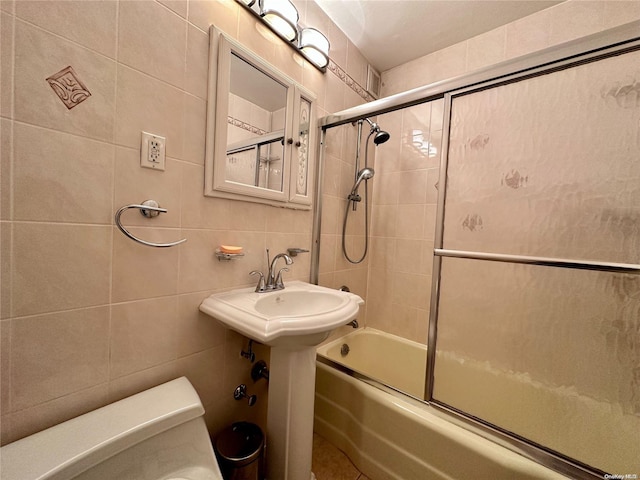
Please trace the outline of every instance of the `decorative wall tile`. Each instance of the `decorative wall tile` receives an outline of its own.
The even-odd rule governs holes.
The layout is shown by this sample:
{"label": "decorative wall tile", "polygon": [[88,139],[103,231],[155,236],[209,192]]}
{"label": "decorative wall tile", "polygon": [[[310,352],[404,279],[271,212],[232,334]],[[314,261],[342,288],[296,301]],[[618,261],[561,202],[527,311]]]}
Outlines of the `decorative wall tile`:
{"label": "decorative wall tile", "polygon": [[327,70],[335,75],[342,81],[352,90],[360,96],[364,100],[368,102],[375,100],[376,99],[367,92],[365,87],[363,87],[350,76],[337,64],[332,60],[330,60],[328,65]]}
{"label": "decorative wall tile", "polygon": [[239,119],[228,116],[227,123],[234,126],[251,133],[257,135],[266,135],[267,131],[258,127],[254,126]]}
{"label": "decorative wall tile", "polygon": [[91,93],[84,84],[78,77],[76,73],[70,65],[55,74],[45,79],[59,98],[68,109],[72,109],[90,97]]}

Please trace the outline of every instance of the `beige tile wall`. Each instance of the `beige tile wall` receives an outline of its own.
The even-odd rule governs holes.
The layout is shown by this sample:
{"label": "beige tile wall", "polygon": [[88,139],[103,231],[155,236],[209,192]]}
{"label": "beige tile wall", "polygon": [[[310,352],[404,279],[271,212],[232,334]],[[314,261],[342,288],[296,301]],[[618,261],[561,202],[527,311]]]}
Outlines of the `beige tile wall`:
{"label": "beige tile wall", "polygon": [[[412,148],[412,130],[425,128],[431,132],[431,142],[439,148],[442,137],[442,104],[434,103],[432,109],[426,104],[379,116],[379,123],[391,133],[391,140],[379,147],[375,167],[375,199],[372,216],[372,249],[369,263],[366,325],[426,344],[430,298],[432,258],[437,196],[436,184],[439,174],[439,155],[427,159]],[[478,36],[382,73],[383,97],[470,72],[509,59],[640,19],[640,1],[588,1],[570,0]]]}
{"label": "beige tile wall", "polygon": [[[238,356],[247,341],[198,312],[200,302],[212,292],[253,284],[248,271],[265,268],[264,248],[279,252],[293,246],[311,249],[312,213],[204,197],[204,147],[209,25],[213,23],[317,94],[319,115],[365,102],[330,70],[324,76],[266,30],[232,0],[178,0],[18,1],[0,0],[1,38],[1,230],[0,389],[1,437],[2,445],[100,406],[181,375],[189,377],[205,404],[207,421],[212,433],[234,420],[245,419],[264,423],[267,397],[266,382],[251,383],[249,362]],[[302,23],[320,28],[331,38],[333,62],[363,85],[366,61],[312,1],[298,1]],[[172,249],[153,249],[130,242],[113,225],[113,214],[120,206],[141,201],[152,197],[169,211],[151,221],[129,210],[122,219],[134,234],[156,242],[187,238],[187,243]],[[44,79],[71,65],[92,96],[68,111]],[[167,137],[166,171],[158,172],[138,167],[141,130]],[[247,255],[239,261],[220,263],[213,257],[214,247],[222,243],[244,245]],[[253,409],[232,399],[233,388],[244,381],[260,399]],[[299,255],[288,278],[309,280],[310,255]],[[268,348],[256,346],[257,356],[268,360]],[[366,283],[366,269],[357,280]]]}

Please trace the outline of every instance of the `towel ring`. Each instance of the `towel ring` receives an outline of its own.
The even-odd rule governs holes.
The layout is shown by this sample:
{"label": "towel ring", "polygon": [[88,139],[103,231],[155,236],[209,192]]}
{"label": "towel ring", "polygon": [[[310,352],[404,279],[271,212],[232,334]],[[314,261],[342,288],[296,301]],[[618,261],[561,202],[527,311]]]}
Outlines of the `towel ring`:
{"label": "towel ring", "polygon": [[152,218],[157,216],[161,213],[166,213],[167,209],[160,208],[158,203],[153,200],[147,200],[140,204],[132,204],[121,207],[115,214],[115,223],[118,228],[124,235],[141,244],[148,246],[162,248],[170,247],[178,245],[186,241],[186,238],[170,243],[156,243],[143,240],[135,236],[123,227],[120,218],[123,212],[129,209],[135,208],[139,209],[142,215],[148,218]]}

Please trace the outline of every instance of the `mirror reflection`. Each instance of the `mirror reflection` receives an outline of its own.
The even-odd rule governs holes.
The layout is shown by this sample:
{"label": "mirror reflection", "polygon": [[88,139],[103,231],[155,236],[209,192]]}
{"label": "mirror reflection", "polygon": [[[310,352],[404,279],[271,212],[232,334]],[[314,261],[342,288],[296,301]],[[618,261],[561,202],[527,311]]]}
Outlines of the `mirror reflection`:
{"label": "mirror reflection", "polygon": [[228,120],[226,158],[226,177],[228,181],[283,192],[284,184],[284,144],[287,98],[287,87],[247,62],[233,52],[230,59],[230,86],[228,110]]}

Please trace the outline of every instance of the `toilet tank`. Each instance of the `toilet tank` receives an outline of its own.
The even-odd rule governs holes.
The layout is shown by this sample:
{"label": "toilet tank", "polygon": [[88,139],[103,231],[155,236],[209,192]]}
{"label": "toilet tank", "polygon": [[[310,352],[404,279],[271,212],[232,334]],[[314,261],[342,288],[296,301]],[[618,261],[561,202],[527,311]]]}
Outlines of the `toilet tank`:
{"label": "toilet tank", "polygon": [[195,390],[185,377],[177,379],[106,406],[12,443],[0,448],[0,480],[112,480],[222,480],[203,417],[204,409]]}

